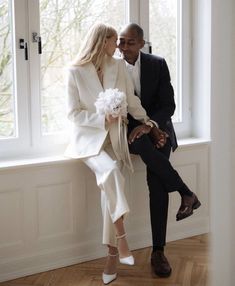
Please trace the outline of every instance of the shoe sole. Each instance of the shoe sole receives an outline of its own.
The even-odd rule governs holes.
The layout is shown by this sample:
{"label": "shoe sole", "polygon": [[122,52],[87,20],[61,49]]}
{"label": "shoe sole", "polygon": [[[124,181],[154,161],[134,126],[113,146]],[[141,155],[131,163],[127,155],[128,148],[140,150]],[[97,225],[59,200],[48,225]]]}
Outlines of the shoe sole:
{"label": "shoe sole", "polygon": [[199,200],[193,205],[193,209],[198,209],[201,205],[200,201]]}
{"label": "shoe sole", "polygon": [[161,278],[166,278],[170,276],[172,271],[168,272],[170,273],[164,274],[160,274],[155,272],[156,275]]}
{"label": "shoe sole", "polygon": [[198,199],[193,205],[192,208],[192,212],[187,215],[180,218],[176,218],[176,221],[179,221],[184,219],[192,215],[193,215],[193,210],[194,210],[198,209],[201,205],[201,203]]}
{"label": "shoe sole", "polygon": [[111,282],[105,283],[103,282],[104,285],[108,285],[115,281],[117,278],[114,279],[110,281]]}
{"label": "shoe sole", "polygon": [[162,278],[166,278],[170,276],[172,271],[171,269],[169,273],[158,273],[154,270],[154,266],[152,262],[151,263],[153,272],[159,277]]}
{"label": "shoe sole", "polygon": [[105,283],[103,282],[104,285],[108,285],[115,281],[117,278],[116,278],[111,281],[107,283]]}
{"label": "shoe sole", "polygon": [[157,273],[154,269],[154,265],[151,259],[151,264],[153,272],[158,276],[161,278],[166,278],[170,276],[172,271],[172,268],[169,273]]}

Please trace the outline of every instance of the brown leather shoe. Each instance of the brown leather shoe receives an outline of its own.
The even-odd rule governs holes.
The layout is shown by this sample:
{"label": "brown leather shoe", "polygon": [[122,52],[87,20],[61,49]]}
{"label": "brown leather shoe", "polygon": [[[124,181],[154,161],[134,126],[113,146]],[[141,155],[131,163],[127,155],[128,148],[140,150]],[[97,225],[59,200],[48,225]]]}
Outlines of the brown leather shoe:
{"label": "brown leather shoe", "polygon": [[186,218],[192,215],[193,214],[193,210],[198,208],[202,205],[201,204],[196,195],[195,196],[194,192],[192,196],[188,196],[186,195],[182,196],[181,201],[181,205],[176,215],[176,220],[178,221]]}
{"label": "brown leather shoe", "polygon": [[153,252],[151,256],[151,264],[153,267],[155,274],[159,276],[160,277],[169,277],[171,273],[172,270],[168,261],[164,254],[164,252],[160,250],[156,250],[158,251]]}

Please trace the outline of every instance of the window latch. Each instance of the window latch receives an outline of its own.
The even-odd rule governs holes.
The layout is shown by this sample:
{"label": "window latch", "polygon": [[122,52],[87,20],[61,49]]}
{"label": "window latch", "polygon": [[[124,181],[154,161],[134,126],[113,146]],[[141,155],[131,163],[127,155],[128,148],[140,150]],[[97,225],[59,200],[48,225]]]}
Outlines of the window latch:
{"label": "window latch", "polygon": [[148,53],[151,54],[152,54],[152,46],[151,42],[147,41],[145,41],[146,47],[147,45]]}
{"label": "window latch", "polygon": [[25,40],[21,38],[19,40],[19,47],[20,49],[24,49],[25,55],[25,60],[28,60],[28,46],[26,41],[25,43]]}
{"label": "window latch", "polygon": [[42,37],[38,36],[37,32],[33,32],[32,35],[32,42],[34,43],[38,43],[38,54],[42,54],[42,47],[41,38]]}

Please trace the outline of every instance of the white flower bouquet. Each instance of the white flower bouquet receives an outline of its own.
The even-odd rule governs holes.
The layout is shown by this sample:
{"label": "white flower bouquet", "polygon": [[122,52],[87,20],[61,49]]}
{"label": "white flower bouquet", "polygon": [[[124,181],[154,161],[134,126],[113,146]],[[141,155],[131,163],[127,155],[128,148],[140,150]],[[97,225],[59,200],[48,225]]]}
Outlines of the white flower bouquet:
{"label": "white flower bouquet", "polygon": [[112,115],[113,117],[117,117],[121,116],[122,117],[126,117],[127,115],[127,108],[126,95],[125,93],[120,91],[117,88],[115,89],[108,88],[104,92],[100,92],[97,99],[95,103],[97,113],[102,114],[108,115]]}
{"label": "white flower bouquet", "polygon": [[118,143],[119,153],[120,157],[126,167],[127,166],[133,173],[133,167],[130,156],[129,151],[127,139],[127,108],[126,93],[122,92],[117,89],[113,89],[109,88],[104,91],[99,93],[98,97],[95,103],[96,111],[99,114],[111,115],[114,117],[118,118]]}

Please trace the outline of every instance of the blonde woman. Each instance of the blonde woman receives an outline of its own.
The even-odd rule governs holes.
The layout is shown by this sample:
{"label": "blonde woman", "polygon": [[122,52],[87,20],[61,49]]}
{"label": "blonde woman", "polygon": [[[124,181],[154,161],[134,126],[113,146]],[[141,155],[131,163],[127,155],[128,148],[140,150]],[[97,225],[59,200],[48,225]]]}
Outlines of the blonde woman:
{"label": "blonde woman", "polygon": [[101,200],[103,219],[103,244],[108,245],[108,254],[106,263],[103,274],[103,281],[105,285],[117,278],[117,260],[118,254],[120,263],[134,265],[134,259],[129,250],[124,227],[123,220],[129,211],[128,204],[124,192],[124,178],[121,172],[121,167],[125,156],[120,152],[126,152],[119,148],[118,141],[118,119],[108,115],[104,115],[96,113],[95,103],[100,92],[107,90],[116,88],[125,93],[128,105],[128,112],[136,119],[146,124],[145,133],[150,132],[151,128],[145,110],[142,108],[139,100],[134,94],[133,86],[128,76],[124,60],[112,58],[117,46],[117,33],[115,29],[105,24],[100,23],[94,25],[89,31],[81,49],[73,64],[69,69],[68,78],[68,118],[72,121],[73,129],[71,136],[71,141],[65,153],[70,157],[80,159],[95,173],[97,184],[101,191]]}

